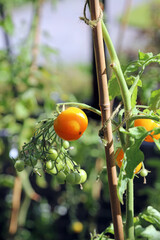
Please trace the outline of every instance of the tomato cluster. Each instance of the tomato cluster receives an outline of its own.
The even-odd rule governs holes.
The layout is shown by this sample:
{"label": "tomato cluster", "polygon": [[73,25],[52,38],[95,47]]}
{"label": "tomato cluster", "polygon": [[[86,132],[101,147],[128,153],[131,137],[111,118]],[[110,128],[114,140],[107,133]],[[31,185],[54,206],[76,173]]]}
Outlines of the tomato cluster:
{"label": "tomato cluster", "polygon": [[53,175],[57,177],[57,181],[61,184],[63,184],[66,182],[72,184],[81,184],[85,182],[87,178],[87,173],[77,165],[77,163],[69,158],[66,153],[69,147],[69,143],[68,141],[64,141],[63,144],[63,150],[59,155],[56,149],[50,148],[50,149],[47,156],[47,160],[45,163],[45,171],[49,174]]}
{"label": "tomato cluster", "polygon": [[[81,184],[85,182],[87,178],[87,173],[82,169],[80,167],[75,161],[71,160],[69,155],[68,152],[70,148],[70,146],[69,142],[65,140],[66,141],[61,141],[61,145],[57,150],[56,145],[56,143],[54,147],[50,147],[46,153],[45,151],[45,153],[41,160],[43,166],[43,170],[47,173],[56,177],[59,184],[69,183],[72,184]],[[29,166],[34,168],[34,169],[38,168],[36,166],[38,160],[34,157],[31,154],[29,157],[24,159],[25,160],[17,160],[14,165],[17,171],[20,172],[24,170],[25,166]]]}
{"label": "tomato cluster", "polygon": [[16,160],[14,165],[17,171],[23,171],[25,167],[29,166],[33,168],[33,172],[38,173],[36,174],[41,175],[40,173],[41,169],[48,174],[56,176],[57,180],[60,184],[67,182],[71,184],[81,184],[85,182],[87,178],[87,174],[76,162],[72,160],[69,154],[69,150],[71,150],[69,141],[72,141],[80,138],[86,129],[88,124],[88,120],[86,115],[81,109],[74,107],[70,107],[63,111],[58,115],[55,113],[54,117],[52,118],[41,120],[37,125],[39,126],[35,129],[34,134],[29,143],[25,143],[19,155],[20,159]]}
{"label": "tomato cluster", "polygon": [[[122,148],[120,148],[116,151],[115,155],[116,157],[116,161],[119,168],[121,168],[123,161],[124,157],[124,153]],[[142,162],[138,164],[134,171],[134,174],[136,174],[141,170],[142,166]]]}

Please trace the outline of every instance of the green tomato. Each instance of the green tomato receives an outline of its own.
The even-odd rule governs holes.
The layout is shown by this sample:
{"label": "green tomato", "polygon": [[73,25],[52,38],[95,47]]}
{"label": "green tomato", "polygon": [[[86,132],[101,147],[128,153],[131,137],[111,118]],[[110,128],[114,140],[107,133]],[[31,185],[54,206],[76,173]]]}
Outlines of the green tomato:
{"label": "green tomato", "polygon": [[77,170],[79,171],[80,179],[81,177],[80,183],[84,183],[87,179],[87,173],[82,169]]}
{"label": "green tomato", "polygon": [[47,156],[50,160],[55,161],[57,158],[58,157],[58,153],[55,149],[51,148],[50,148],[48,152]]}
{"label": "green tomato", "polygon": [[78,166],[76,162],[74,161],[72,161],[68,158],[66,158],[66,166],[65,164],[66,170],[71,171],[69,170],[73,170],[77,167],[78,169]]}
{"label": "green tomato", "polygon": [[64,158],[64,154],[62,152],[59,154],[59,158],[63,160]]}
{"label": "green tomato", "polygon": [[48,174],[55,175],[58,173],[56,168],[54,166],[53,168],[49,170],[50,169],[46,169],[46,171]]}
{"label": "green tomato", "polygon": [[52,175],[59,174],[57,173],[64,169],[64,165],[62,161],[60,159],[56,159],[59,161],[57,163],[53,164],[54,163],[50,160],[51,161],[53,165],[52,164],[52,169],[46,169],[47,173],[51,174]]}
{"label": "green tomato", "polygon": [[81,177],[79,173],[77,172],[73,172],[69,174],[66,176],[66,181],[71,184],[79,184],[81,179]]}
{"label": "green tomato", "polygon": [[14,166],[18,172],[20,172],[24,170],[24,161],[20,160],[17,160],[14,165]]}
{"label": "green tomato", "polygon": [[57,175],[56,175],[58,183],[60,184],[64,184],[66,179],[66,174],[64,172],[60,171],[60,173],[59,171]]}
{"label": "green tomato", "polygon": [[73,173],[69,173],[66,177],[66,182],[71,184],[75,184],[75,174]]}
{"label": "green tomato", "polygon": [[146,177],[148,175],[149,171],[147,169],[143,168],[140,172],[140,174],[142,177]]}
{"label": "green tomato", "polygon": [[56,163],[55,164],[55,165],[59,172],[60,171],[63,169],[64,169],[64,165],[63,161],[58,158]]}
{"label": "green tomato", "polygon": [[50,160],[46,162],[46,169],[51,170],[54,166],[52,161]]}
{"label": "green tomato", "polygon": [[79,173],[78,172],[74,172],[75,176],[75,184],[79,184],[81,181],[81,177]]}
{"label": "green tomato", "polygon": [[70,145],[68,141],[63,141],[63,145],[64,149],[68,149]]}

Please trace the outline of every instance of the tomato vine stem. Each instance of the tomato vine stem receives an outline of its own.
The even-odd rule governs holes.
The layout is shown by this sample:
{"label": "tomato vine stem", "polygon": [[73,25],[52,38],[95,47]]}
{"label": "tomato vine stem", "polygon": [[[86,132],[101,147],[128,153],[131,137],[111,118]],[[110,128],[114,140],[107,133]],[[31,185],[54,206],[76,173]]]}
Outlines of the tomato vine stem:
{"label": "tomato vine stem", "polygon": [[70,102],[67,102],[63,103],[58,103],[57,106],[57,112],[60,112],[59,108],[63,106],[72,105],[73,106],[77,106],[81,109],[85,109],[95,113],[96,114],[100,116],[101,116],[101,111],[93,107],[92,107],[89,105],[82,103]]}

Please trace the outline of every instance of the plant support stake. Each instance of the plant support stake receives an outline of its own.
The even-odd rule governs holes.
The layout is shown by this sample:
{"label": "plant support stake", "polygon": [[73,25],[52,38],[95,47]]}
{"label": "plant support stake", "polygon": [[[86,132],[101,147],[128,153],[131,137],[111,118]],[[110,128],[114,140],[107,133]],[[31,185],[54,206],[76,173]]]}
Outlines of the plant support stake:
{"label": "plant support stake", "polygon": [[[106,68],[104,51],[102,31],[101,24],[101,20],[99,17],[101,12],[99,2],[99,0],[90,0],[89,2],[90,6],[91,16],[92,21],[97,22],[96,26],[93,29],[93,36],[95,56],[97,76],[99,96],[99,104],[101,112],[102,126],[105,124],[110,117],[110,106],[108,90],[107,81]],[[114,156],[114,152],[113,141],[111,121],[108,121],[107,125],[104,129],[104,137],[107,143],[105,147],[106,158],[107,166],[108,179],[109,185],[110,197],[112,216],[114,228],[115,240],[124,240],[123,228],[120,203],[117,194],[117,176],[115,163]],[[96,20],[99,19],[99,21]]]}

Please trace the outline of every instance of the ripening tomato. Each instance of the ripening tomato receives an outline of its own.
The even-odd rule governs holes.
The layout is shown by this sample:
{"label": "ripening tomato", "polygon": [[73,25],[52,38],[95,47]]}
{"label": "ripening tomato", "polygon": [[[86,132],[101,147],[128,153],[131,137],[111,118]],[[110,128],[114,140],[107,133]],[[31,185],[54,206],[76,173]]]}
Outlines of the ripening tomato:
{"label": "ripening tomato", "polygon": [[[147,131],[151,131],[153,128],[157,128],[160,127],[160,124],[159,124],[154,121],[150,119],[136,119],[134,122],[134,126],[136,127],[140,126],[144,127]],[[144,139],[144,141],[149,142],[154,142],[153,138],[149,135]],[[159,139],[160,138],[160,134],[154,135],[153,136],[154,132],[151,132],[151,134],[155,139]]]}
{"label": "ripening tomato", "polygon": [[[121,168],[124,156],[124,154],[123,149],[119,148],[116,152],[115,154],[116,158],[116,161],[119,168]],[[137,167],[135,168],[134,173],[135,174],[139,172],[142,167],[142,163],[143,162],[139,163]]]}
{"label": "ripening tomato", "polygon": [[70,141],[76,140],[80,138],[86,129],[88,125],[88,119],[86,115],[81,109],[74,107],[69,107],[69,108],[59,114],[57,118],[55,119],[54,123],[54,127],[55,131],[59,137],[65,140]]}

